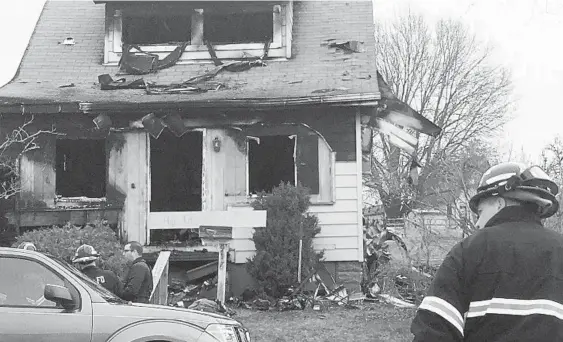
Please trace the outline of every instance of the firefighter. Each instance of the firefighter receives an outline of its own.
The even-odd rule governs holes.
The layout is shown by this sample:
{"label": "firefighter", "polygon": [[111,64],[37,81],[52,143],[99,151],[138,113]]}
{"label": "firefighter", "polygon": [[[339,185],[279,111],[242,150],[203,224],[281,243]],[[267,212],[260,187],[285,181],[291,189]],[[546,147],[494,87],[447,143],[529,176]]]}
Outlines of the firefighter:
{"label": "firefighter", "polygon": [[453,247],[438,270],[427,294],[420,306],[410,327],[416,341],[563,341],[563,236],[543,227],[541,220],[554,215],[560,207],[556,198],[559,188],[542,169],[536,166],[528,167],[519,163],[503,163],[492,167],[483,174],[476,195],[470,199],[470,209],[479,216],[476,225],[479,230]]}
{"label": "firefighter", "polygon": [[83,244],[78,248],[72,261],[83,273],[96,282],[119,297],[122,295],[122,284],[116,274],[108,270],[103,270],[96,266],[96,262],[99,258],[99,254],[97,252],[91,245]]}
{"label": "firefighter", "polygon": [[36,246],[31,242],[22,242],[18,247],[18,249],[22,249],[34,251],[37,251]]}

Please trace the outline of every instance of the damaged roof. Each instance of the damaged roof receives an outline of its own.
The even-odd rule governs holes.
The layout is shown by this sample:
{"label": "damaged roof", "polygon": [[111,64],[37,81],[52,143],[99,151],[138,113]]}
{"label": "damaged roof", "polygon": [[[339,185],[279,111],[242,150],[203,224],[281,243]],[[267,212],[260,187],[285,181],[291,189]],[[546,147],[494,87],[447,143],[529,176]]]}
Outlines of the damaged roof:
{"label": "damaged roof", "polygon": [[[294,2],[292,56],[289,60],[266,60],[266,66],[256,67],[240,72],[221,72],[213,79],[227,87],[201,93],[148,95],[144,89],[101,90],[98,81],[98,75],[109,74],[115,79],[125,77],[128,81],[141,77],[146,81],[161,84],[181,83],[186,80],[210,71],[215,67],[212,62],[196,64],[177,64],[150,74],[139,76],[116,76],[120,67],[103,65],[105,30],[105,6],[91,1],[58,1],[48,0],[39,19],[15,78],[0,89],[0,108],[29,104],[75,104],[82,108],[91,104],[109,109],[118,104],[135,106],[182,102],[196,106],[217,106],[238,103],[242,106],[253,106],[259,103],[270,103],[279,105],[311,103],[356,103],[373,101],[380,99],[375,61],[375,46],[372,1],[328,2],[307,1]],[[340,49],[330,48],[330,42],[361,42],[361,52],[345,53]],[[74,45],[60,44],[68,37],[73,37]]]}

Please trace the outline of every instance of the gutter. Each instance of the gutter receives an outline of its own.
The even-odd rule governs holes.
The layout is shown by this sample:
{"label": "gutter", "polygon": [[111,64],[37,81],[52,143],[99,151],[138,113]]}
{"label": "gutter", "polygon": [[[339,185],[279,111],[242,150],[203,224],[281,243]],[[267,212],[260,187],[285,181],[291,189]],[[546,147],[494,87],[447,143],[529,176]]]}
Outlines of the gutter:
{"label": "gutter", "polygon": [[169,110],[173,109],[177,110],[199,108],[216,108],[220,109],[239,108],[267,109],[293,107],[307,105],[332,105],[355,106],[365,105],[366,102],[372,104],[380,99],[380,95],[374,93],[370,94],[354,94],[338,95],[283,98],[254,99],[250,98],[246,99],[228,99],[185,101],[154,102],[130,103],[95,103],[85,102],[79,103],[79,110],[85,113],[94,113],[118,111],[144,111]]}
{"label": "gutter", "polygon": [[46,103],[12,104],[0,104],[0,114],[14,114],[29,115],[40,114],[91,113],[128,112],[147,112],[163,110],[192,110],[196,108],[207,108],[228,109],[237,108],[270,109],[312,105],[347,106],[375,106],[381,97],[379,93],[362,93],[356,94],[323,95],[300,97],[286,97],[258,99],[254,98],[238,99],[225,99],[180,101],[174,100],[159,102],[74,102],[58,103],[50,102]]}

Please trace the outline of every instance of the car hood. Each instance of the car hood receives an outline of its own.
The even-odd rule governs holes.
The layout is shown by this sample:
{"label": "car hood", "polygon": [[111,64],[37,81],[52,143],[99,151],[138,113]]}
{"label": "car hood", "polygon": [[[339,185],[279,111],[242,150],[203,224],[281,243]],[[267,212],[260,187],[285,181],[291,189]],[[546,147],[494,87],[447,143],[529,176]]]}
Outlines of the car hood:
{"label": "car hood", "polygon": [[241,326],[240,322],[222,315],[176,307],[136,303],[129,304],[101,304],[95,305],[94,309],[97,315],[104,315],[115,318],[125,318],[131,322],[139,320],[156,319],[167,319],[180,320],[200,327],[204,329],[210,324],[218,323],[221,324]]}

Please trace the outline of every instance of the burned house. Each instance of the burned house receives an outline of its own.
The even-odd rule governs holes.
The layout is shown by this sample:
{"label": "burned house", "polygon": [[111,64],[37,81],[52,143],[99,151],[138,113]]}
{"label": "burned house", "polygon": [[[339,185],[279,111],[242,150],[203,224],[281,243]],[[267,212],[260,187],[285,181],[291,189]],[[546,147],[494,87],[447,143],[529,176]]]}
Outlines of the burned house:
{"label": "burned house", "polygon": [[230,258],[234,269],[239,269],[254,252],[252,229],[265,225],[265,213],[250,208],[253,193],[270,190],[281,182],[299,183],[311,189],[311,212],[319,217],[321,229],[314,246],[324,252],[326,262],[341,283],[359,282],[363,257],[361,116],[371,116],[380,98],[376,74],[374,28],[371,1],[338,2],[294,1],[227,2],[199,1],[158,2],[97,0],[72,2],[47,0],[15,78],[0,89],[0,124],[2,136],[28,119],[36,129],[54,129],[56,133],[41,136],[39,149],[24,155],[19,162],[22,187],[9,221],[21,228],[74,222],[80,224],[102,218],[116,225],[122,240],[137,240],[156,251],[171,240],[180,241],[177,248],[188,252],[200,250],[194,230],[201,225],[233,226]]}

